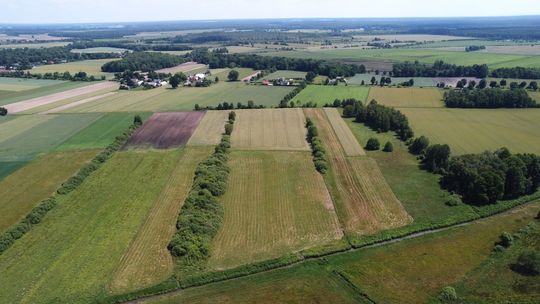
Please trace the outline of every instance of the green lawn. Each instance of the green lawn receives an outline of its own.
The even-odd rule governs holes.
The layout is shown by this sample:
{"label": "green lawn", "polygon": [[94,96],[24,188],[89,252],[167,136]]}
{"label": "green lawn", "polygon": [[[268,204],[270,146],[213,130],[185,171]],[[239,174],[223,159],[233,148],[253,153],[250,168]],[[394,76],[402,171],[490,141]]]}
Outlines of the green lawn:
{"label": "green lawn", "polygon": [[322,107],[326,103],[332,104],[336,98],[341,100],[349,98],[355,98],[362,101],[366,101],[369,91],[369,87],[353,86],[346,86],[342,85],[336,86],[309,85],[291,100],[297,103],[304,104],[311,101]]}

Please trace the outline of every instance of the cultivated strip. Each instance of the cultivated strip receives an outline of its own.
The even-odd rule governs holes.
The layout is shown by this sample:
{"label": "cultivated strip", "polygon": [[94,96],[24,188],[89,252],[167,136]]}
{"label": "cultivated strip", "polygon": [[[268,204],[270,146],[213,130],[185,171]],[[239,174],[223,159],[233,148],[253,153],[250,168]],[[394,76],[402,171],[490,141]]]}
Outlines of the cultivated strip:
{"label": "cultivated strip", "polygon": [[360,145],[352,132],[343,119],[339,113],[336,108],[324,108],[324,110],[330,123],[342,146],[347,156],[365,156],[366,154],[364,150]]}
{"label": "cultivated strip", "polygon": [[91,102],[96,100],[110,96],[116,94],[116,92],[109,92],[104,94],[87,98],[71,103],[51,109],[40,113],[38,114],[45,114],[56,113],[61,112],[67,109]]}
{"label": "cultivated strip", "polygon": [[187,143],[188,146],[211,145],[216,145],[220,142],[223,131],[223,126],[227,120],[229,112],[227,111],[207,111],[191,137]]}

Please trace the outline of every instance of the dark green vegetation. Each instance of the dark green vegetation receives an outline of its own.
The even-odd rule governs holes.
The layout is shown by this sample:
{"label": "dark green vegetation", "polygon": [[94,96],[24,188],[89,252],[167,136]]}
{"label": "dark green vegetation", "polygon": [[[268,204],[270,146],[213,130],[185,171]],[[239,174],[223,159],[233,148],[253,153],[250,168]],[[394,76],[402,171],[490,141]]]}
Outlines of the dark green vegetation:
{"label": "dark green vegetation", "polygon": [[527,79],[540,79],[540,68],[515,67],[513,68],[502,68],[496,69],[491,72],[491,76],[495,78],[504,78]]}
{"label": "dark green vegetation", "polygon": [[376,101],[372,101],[365,107],[360,101],[356,105],[356,110],[352,110],[349,116],[356,115],[355,121],[359,123],[364,123],[371,128],[380,132],[395,131],[401,140],[405,141],[413,137],[414,133],[410,127],[407,117],[398,110],[378,104]]}
{"label": "dark green vegetation", "polygon": [[488,76],[488,69],[487,65],[460,66],[446,63],[442,60],[438,60],[431,66],[422,64],[417,61],[413,63],[409,62],[397,63],[393,65],[392,76],[399,77],[471,77],[484,78]]}
{"label": "dark green vegetation", "polygon": [[504,90],[496,88],[491,89],[461,90],[453,90],[445,92],[444,99],[445,105],[450,108],[525,108],[538,107],[536,101],[529,96],[526,90],[522,89]]}
{"label": "dark green vegetation", "polygon": [[181,57],[162,53],[142,52],[136,52],[125,55],[121,60],[112,61],[105,64],[101,68],[103,72],[115,72],[113,73],[128,71],[141,71],[146,72],[165,68],[169,68],[186,62],[187,60]]}
{"label": "dark green vegetation", "polygon": [[307,118],[305,125],[307,129],[307,140],[310,144],[312,152],[314,164],[317,171],[323,174],[325,174],[328,169],[328,165],[325,150],[318,135],[319,135],[318,130],[311,119]]}

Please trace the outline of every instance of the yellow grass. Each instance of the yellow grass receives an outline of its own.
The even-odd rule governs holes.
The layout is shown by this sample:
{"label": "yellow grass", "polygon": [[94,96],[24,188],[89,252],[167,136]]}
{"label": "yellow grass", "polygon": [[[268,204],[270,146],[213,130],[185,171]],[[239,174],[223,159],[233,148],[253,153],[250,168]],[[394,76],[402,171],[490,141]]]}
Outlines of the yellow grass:
{"label": "yellow grass", "polygon": [[213,269],[229,268],[252,262],[275,258],[294,251],[325,244],[342,238],[342,233],[331,199],[321,175],[315,171],[310,153],[306,152],[248,151],[234,151],[229,162],[231,172],[228,189],[222,200],[225,209],[223,225],[214,240],[212,256],[208,265]]}
{"label": "yellow grass", "polygon": [[196,165],[211,153],[211,147],[190,147],[185,149],[176,164],[175,168],[149,213],[147,218],[127,251],[124,255],[109,287],[112,293],[121,293],[152,286],[167,278],[173,270],[173,260],[167,248],[168,244],[174,233],[177,216],[188,192],[190,190]]}
{"label": "yellow grass", "polygon": [[381,104],[393,107],[438,107],[436,108],[444,107],[444,104],[442,100],[443,96],[440,90],[435,88],[391,88],[371,87],[368,98],[368,102],[374,99]]}
{"label": "yellow grass", "polygon": [[362,147],[358,142],[350,129],[345,122],[336,108],[324,108],[326,114],[328,119],[342,146],[347,156],[365,156],[366,154]]}
{"label": "yellow grass", "polygon": [[232,148],[252,150],[310,150],[305,139],[306,134],[306,130],[304,126],[305,118],[301,109],[256,109],[252,110],[236,110],[237,116],[232,137]]}
{"label": "yellow grass", "polygon": [[187,144],[188,146],[207,145],[216,145],[220,142],[222,135],[224,131],[224,126],[228,118],[229,111],[207,111],[203,118],[200,122]]}

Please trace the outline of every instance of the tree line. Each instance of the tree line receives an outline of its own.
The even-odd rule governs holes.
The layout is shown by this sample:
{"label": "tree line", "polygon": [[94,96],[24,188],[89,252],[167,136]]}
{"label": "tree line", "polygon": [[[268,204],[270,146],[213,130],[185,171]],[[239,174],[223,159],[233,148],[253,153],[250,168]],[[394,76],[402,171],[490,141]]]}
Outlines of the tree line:
{"label": "tree line", "polygon": [[540,68],[517,67],[510,68],[499,68],[491,71],[491,77],[500,78],[505,78],[528,79],[540,79]]}
{"label": "tree line", "polygon": [[195,104],[194,109],[194,111],[215,110],[223,110],[244,109],[262,109],[266,107],[263,105],[256,105],[254,101],[253,100],[249,100],[246,105],[245,103],[239,102],[235,105],[234,103],[224,102],[220,103],[216,106],[211,106],[209,105],[202,107],[198,104]]}
{"label": "tree line", "polygon": [[127,71],[141,71],[146,72],[165,68],[169,68],[189,61],[186,58],[178,56],[163,53],[141,52],[135,52],[126,55],[121,60],[117,60],[106,63],[100,68],[104,72],[110,72],[115,73]]}
{"label": "tree line", "polygon": [[378,104],[375,100],[372,100],[366,107],[359,101],[345,106],[344,113],[345,117],[354,115],[355,119],[355,122],[362,123],[379,132],[395,131],[401,140],[405,141],[413,137],[414,134],[409,124],[407,117],[398,110]]}
{"label": "tree line", "polygon": [[86,72],[79,72],[72,74],[68,71],[61,73],[57,72],[51,73],[31,73],[28,71],[17,70],[15,71],[4,71],[0,72],[0,77],[20,78],[27,79],[43,79],[54,80],[77,81],[92,81],[105,80],[107,76],[96,77],[92,75],[88,75]]}
{"label": "tree line", "polygon": [[184,51],[193,49],[192,46],[175,44],[151,43],[140,44],[133,40],[129,40],[125,41],[78,41],[69,45],[73,49],[82,49],[100,47],[105,47],[120,48],[134,51],[138,52],[147,51]]}
{"label": "tree line", "polygon": [[401,63],[394,63],[392,71],[392,76],[397,77],[469,77],[484,78],[488,76],[489,71],[488,66],[484,64],[480,65],[464,66],[460,66],[446,63],[442,60],[438,60],[431,66],[417,62],[410,62],[406,61]]}
{"label": "tree line", "polygon": [[473,52],[483,50],[484,50],[487,48],[483,45],[470,45],[472,46],[467,46],[465,49],[466,52]]}
{"label": "tree line", "polygon": [[310,118],[306,118],[306,122],[305,125],[307,129],[307,134],[306,138],[311,148],[312,152],[313,160],[316,170],[322,174],[326,173],[328,169],[328,163],[325,150],[319,137],[318,129]]}
{"label": "tree line", "polygon": [[488,89],[478,89],[474,90],[470,89],[460,90],[451,90],[444,93],[444,100],[446,107],[453,108],[529,108],[538,106],[535,100],[532,99],[528,94],[526,90],[522,89],[504,90],[497,88],[492,88]]}

